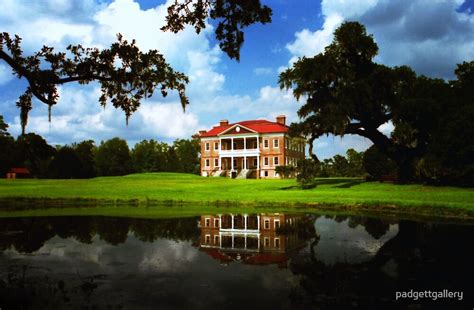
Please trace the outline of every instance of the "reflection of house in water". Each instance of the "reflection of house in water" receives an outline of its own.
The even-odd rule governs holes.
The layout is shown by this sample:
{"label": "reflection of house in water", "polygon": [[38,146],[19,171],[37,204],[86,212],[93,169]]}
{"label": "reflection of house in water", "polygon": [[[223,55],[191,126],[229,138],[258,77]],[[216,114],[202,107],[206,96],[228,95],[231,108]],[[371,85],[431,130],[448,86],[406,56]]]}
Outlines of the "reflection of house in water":
{"label": "reflection of house in water", "polygon": [[249,264],[277,264],[281,267],[286,267],[290,254],[302,248],[305,244],[305,240],[300,239],[297,234],[295,228],[302,216],[274,213],[273,214],[243,215],[205,215],[201,216],[200,225],[201,232],[200,243],[200,249],[214,258],[219,260],[224,263],[236,260]]}

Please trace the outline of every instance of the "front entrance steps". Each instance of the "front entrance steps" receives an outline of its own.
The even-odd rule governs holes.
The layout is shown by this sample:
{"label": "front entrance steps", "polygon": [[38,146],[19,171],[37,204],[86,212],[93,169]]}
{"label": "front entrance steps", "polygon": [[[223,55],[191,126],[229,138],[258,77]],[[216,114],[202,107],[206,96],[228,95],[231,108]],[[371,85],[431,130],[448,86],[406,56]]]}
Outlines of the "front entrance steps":
{"label": "front entrance steps", "polygon": [[253,170],[247,169],[242,169],[236,177],[238,179],[246,179],[252,174]]}

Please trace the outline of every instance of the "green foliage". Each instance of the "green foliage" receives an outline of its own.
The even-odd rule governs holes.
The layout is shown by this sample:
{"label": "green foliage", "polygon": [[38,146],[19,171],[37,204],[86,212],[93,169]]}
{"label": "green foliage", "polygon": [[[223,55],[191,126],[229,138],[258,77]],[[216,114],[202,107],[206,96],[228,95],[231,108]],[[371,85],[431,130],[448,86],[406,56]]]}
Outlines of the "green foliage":
{"label": "green foliage", "polygon": [[315,185],[314,180],[317,175],[318,175],[319,171],[319,164],[311,159],[302,159],[298,161],[297,166],[297,182],[304,188],[313,188]]}
{"label": "green foliage", "polygon": [[82,178],[91,178],[96,176],[97,174],[95,163],[94,153],[96,148],[94,141],[90,140],[86,140],[81,142],[77,144],[73,144],[73,147],[81,163],[81,171],[79,177]]}
{"label": "green foliage", "polygon": [[74,82],[85,84],[96,81],[100,84],[102,93],[98,101],[103,107],[110,100],[114,107],[124,111],[127,120],[138,108],[142,99],[151,97],[157,88],[166,97],[168,90],[175,90],[179,93],[183,109],[189,103],[185,93],[185,86],[188,82],[188,78],[184,74],[174,71],[161,54],[154,49],[144,53],[139,50],[134,41],[130,42],[123,39],[122,35],[117,34],[117,42],[113,43],[108,49],[86,48],[80,45],[71,45],[67,47],[67,52],[57,52],[51,47],[44,46],[40,51],[32,56],[24,56],[21,47],[22,39],[18,36],[11,37],[7,32],[0,33],[0,59],[4,60],[14,71],[18,78],[25,78],[28,83],[25,93],[19,97],[17,104],[20,110],[22,128],[24,133],[29,112],[32,108],[32,100],[33,96],[48,106],[51,119],[51,107],[57,103],[59,98],[58,85]]}
{"label": "green foliage", "polygon": [[111,139],[106,141],[102,141],[100,145],[96,150],[95,159],[96,165],[99,175],[106,176],[116,176],[125,175],[131,173],[132,169],[132,163],[129,149],[126,141],[117,137]]}
{"label": "green foliage", "polygon": [[369,176],[367,177],[371,180],[379,180],[383,176],[387,175],[396,176],[396,164],[389,158],[383,153],[379,151],[375,145],[374,145],[365,151],[363,158],[363,165]]}
{"label": "green foliage", "polygon": [[136,144],[131,152],[132,163],[133,162],[134,171],[139,172],[156,172],[165,171],[166,163],[166,156],[165,156],[168,146],[166,143],[160,143],[152,139],[150,140],[144,140]]}
{"label": "green foliage", "polygon": [[11,135],[8,133],[8,127],[10,126],[4,122],[4,118],[3,115],[0,115],[0,137],[4,137],[9,136]]}
{"label": "green foliage", "polygon": [[200,174],[200,161],[199,157],[200,147],[200,143],[198,139],[187,140],[183,139],[175,140],[172,147],[176,150],[176,155],[179,160],[179,170],[175,170],[178,172]]}
{"label": "green foliage", "polygon": [[20,167],[27,167],[29,170],[31,175],[37,177],[46,177],[48,173],[48,167],[50,162],[56,153],[55,149],[47,143],[45,139],[38,135],[33,133],[29,133],[19,136],[16,142],[14,154],[14,165]]}
{"label": "green foliage", "polygon": [[51,178],[67,179],[74,178],[80,178],[83,167],[80,159],[76,152],[72,147],[68,146],[64,146],[59,149],[55,155],[54,158],[49,165],[48,176]]}
{"label": "green foliage", "polygon": [[275,168],[275,172],[279,174],[281,177],[285,179],[288,178],[294,174],[295,174],[296,170],[296,167],[291,165],[285,166],[287,165],[280,165]]}
{"label": "green foliage", "polygon": [[363,166],[363,160],[364,152],[358,152],[351,148],[346,153],[346,157],[340,155],[336,155],[331,158],[326,159],[319,163],[320,169],[317,176],[320,177],[359,177],[364,176],[366,172]]}
{"label": "green foliage", "polygon": [[2,115],[0,115],[0,177],[4,177],[5,175],[12,166],[14,161],[14,156],[15,142],[8,132],[8,124],[5,123]]}
{"label": "green foliage", "polygon": [[[279,82],[281,88],[292,89],[296,98],[307,98],[297,113],[303,121],[292,125],[292,131],[304,135],[311,143],[322,135],[331,134],[341,136],[349,134],[359,135],[371,140],[378,150],[391,159],[397,166],[398,181],[405,182],[414,180],[416,163],[426,156],[434,156],[440,167],[447,165],[446,170],[440,177],[452,184],[452,179],[463,178],[459,172],[464,169],[470,171],[473,164],[472,147],[474,143],[471,137],[463,144],[455,142],[462,136],[462,127],[467,126],[469,133],[473,126],[468,123],[465,115],[472,115],[474,62],[465,62],[456,69],[457,80],[449,83],[441,79],[433,79],[418,75],[406,66],[391,68],[378,64],[373,61],[378,52],[378,48],[372,36],[367,34],[364,26],[356,22],[345,22],[335,31],[334,40],[322,53],[310,58],[303,57],[294,63],[292,67],[280,74]],[[444,157],[440,141],[445,141],[452,145],[451,151],[459,150],[456,160],[450,163],[448,156]],[[391,137],[386,136],[377,128],[390,121],[395,126]],[[334,165],[346,165],[340,157]],[[453,173],[448,171],[458,171],[458,177],[448,178]]]}
{"label": "green foliage", "polygon": [[238,60],[240,59],[240,49],[244,41],[244,34],[242,29],[250,25],[258,22],[263,24],[271,22],[272,11],[269,7],[261,5],[260,0],[248,0],[244,1],[236,0],[211,0],[193,1],[185,0],[176,2],[168,8],[168,14],[166,18],[167,24],[161,28],[164,31],[169,30],[176,33],[184,29],[186,25],[192,25],[198,33],[205,28],[208,16],[213,19],[218,21],[215,30],[215,35],[221,49],[231,58]]}

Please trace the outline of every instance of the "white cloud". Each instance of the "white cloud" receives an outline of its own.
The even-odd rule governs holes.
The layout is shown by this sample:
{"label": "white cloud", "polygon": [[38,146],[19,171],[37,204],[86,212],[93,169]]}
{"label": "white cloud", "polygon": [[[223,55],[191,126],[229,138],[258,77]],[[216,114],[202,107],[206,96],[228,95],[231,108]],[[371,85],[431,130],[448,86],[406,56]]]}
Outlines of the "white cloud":
{"label": "white cloud", "polygon": [[258,67],[253,70],[254,74],[258,76],[263,75],[269,75],[274,73],[273,69],[269,67]]}
{"label": "white cloud", "polygon": [[[32,53],[45,44],[61,50],[71,43],[102,48],[106,47],[116,40],[116,34],[120,33],[128,40],[135,39],[138,47],[144,51],[156,48],[176,70],[186,73],[191,78],[186,91],[193,106],[196,101],[205,103],[221,91],[225,82],[225,76],[217,71],[222,54],[219,48],[210,44],[207,36],[213,29],[209,26],[197,36],[193,28],[187,28],[177,34],[169,32],[162,32],[159,28],[164,25],[167,8],[172,1],[147,10],[142,10],[134,0],[116,0],[107,5],[98,4],[91,0],[81,2],[77,1],[50,0],[41,7],[34,4],[30,7],[25,1],[15,2],[6,1],[11,12],[0,12],[0,24],[7,25],[5,30],[22,36],[26,53]],[[29,118],[27,130],[45,136],[50,143],[69,143],[83,139],[93,139],[97,141],[119,135],[132,143],[138,140],[151,138],[169,140],[180,138],[189,138],[199,127],[199,110],[183,112],[176,93],[171,93],[164,99],[158,91],[152,99],[143,101],[141,107],[131,118],[127,128],[123,112],[110,106],[102,110],[99,104],[100,89],[97,84],[93,83],[88,86],[71,84],[60,88],[60,99],[57,105],[53,107],[53,121],[50,125],[47,121],[47,110],[43,104],[35,103]],[[19,117],[9,120],[13,134],[20,133]],[[8,82],[8,71],[3,64],[0,68],[0,84]],[[63,12],[77,9],[79,17],[75,19]],[[55,10],[44,7],[55,6]]]}
{"label": "white cloud", "polygon": [[13,79],[14,77],[10,68],[0,63],[0,85],[6,84],[7,83]]}
{"label": "white cloud", "polygon": [[403,0],[399,1],[379,0],[323,0],[321,6],[324,22],[322,28],[314,31],[305,28],[295,34],[295,40],[286,45],[292,56],[289,62],[290,66],[298,57],[305,56],[310,57],[323,51],[325,47],[332,41],[332,33],[343,20],[357,20],[365,25],[369,34],[373,34],[376,41],[379,46],[379,54],[375,61],[391,66],[409,65],[419,73],[434,77],[453,78],[453,72],[456,64],[474,59],[474,15],[456,12],[462,1]]}
{"label": "white cloud", "polygon": [[378,127],[378,130],[387,136],[390,136],[394,129],[394,125],[393,125],[392,121],[389,121],[383,124]]}
{"label": "white cloud", "polygon": [[287,44],[286,47],[293,56],[290,60],[289,65],[290,65],[296,61],[298,57],[307,56],[311,57],[324,51],[325,47],[330,44],[333,38],[333,31],[339,26],[343,19],[339,14],[335,13],[326,17],[322,29],[312,32],[306,28],[295,34],[296,38],[294,42]]}

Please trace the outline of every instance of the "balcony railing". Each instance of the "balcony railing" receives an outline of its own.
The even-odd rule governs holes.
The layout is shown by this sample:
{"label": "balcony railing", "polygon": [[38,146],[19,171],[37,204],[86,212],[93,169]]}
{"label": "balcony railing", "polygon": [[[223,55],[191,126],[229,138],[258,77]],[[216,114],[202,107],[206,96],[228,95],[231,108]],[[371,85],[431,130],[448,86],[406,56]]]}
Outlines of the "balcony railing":
{"label": "balcony railing", "polygon": [[219,151],[219,155],[223,156],[227,155],[232,156],[252,156],[259,155],[260,153],[259,149],[235,149],[233,150],[221,150]]}

